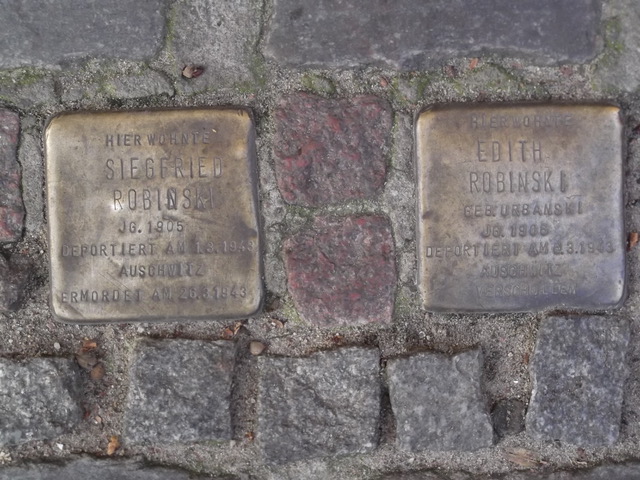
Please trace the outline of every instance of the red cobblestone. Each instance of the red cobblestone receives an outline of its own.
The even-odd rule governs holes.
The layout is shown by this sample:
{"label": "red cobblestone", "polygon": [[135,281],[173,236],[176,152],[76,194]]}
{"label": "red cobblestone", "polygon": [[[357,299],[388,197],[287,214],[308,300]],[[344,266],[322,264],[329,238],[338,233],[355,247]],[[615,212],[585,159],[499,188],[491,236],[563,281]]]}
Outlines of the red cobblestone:
{"label": "red cobblestone", "polygon": [[275,162],[279,188],[286,202],[306,206],[317,206],[337,203],[353,199],[370,198],[380,193],[386,178],[386,164],[385,153],[392,124],[391,110],[385,102],[373,96],[363,96],[348,100],[330,100],[307,94],[295,94],[282,100],[276,112]]}
{"label": "red cobblestone", "polygon": [[289,289],[299,312],[308,321],[321,326],[344,325],[357,325],[372,322],[386,323],[391,321],[393,308],[396,274],[393,243],[390,224],[386,218],[377,216],[355,216],[336,219],[317,217],[312,227],[288,239],[284,247]]}
{"label": "red cobblestone", "polygon": [[19,240],[22,234],[24,218],[24,208],[21,196],[21,176],[20,167],[17,160],[17,148],[19,133],[19,116],[15,113],[8,110],[0,110],[0,242],[11,242]]}

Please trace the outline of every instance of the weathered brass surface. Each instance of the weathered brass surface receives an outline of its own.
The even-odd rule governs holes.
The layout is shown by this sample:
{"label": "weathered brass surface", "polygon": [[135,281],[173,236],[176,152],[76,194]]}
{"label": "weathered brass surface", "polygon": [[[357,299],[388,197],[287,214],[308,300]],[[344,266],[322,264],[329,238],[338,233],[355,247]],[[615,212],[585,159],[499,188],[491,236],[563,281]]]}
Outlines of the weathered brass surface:
{"label": "weathered brass surface", "polygon": [[255,135],[252,119],[247,111],[240,109],[200,109],[114,113],[84,113],[64,114],[54,118],[46,130],[46,162],[51,270],[51,303],[54,315],[62,321],[84,323],[231,318],[254,314],[261,307],[262,295],[255,162]]}
{"label": "weathered brass surface", "polygon": [[518,105],[439,108],[423,112],[417,120],[416,144],[419,187],[419,283],[425,307],[433,311],[535,311],[552,308],[599,309],[619,306],[625,293],[625,241],[622,208],[622,127],[617,108],[610,106]]}

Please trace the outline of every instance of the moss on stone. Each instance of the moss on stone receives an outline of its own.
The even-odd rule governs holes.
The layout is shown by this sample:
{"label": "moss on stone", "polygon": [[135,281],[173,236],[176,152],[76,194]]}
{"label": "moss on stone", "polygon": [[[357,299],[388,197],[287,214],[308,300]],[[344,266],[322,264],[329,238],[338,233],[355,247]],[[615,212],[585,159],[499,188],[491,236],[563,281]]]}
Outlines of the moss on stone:
{"label": "moss on stone", "polygon": [[333,81],[321,75],[313,73],[305,73],[301,79],[301,83],[305,90],[309,92],[324,96],[330,96],[336,94],[336,88]]}
{"label": "moss on stone", "polygon": [[17,88],[29,86],[34,84],[50,75],[48,71],[43,69],[32,67],[21,67],[19,68],[0,72],[0,87],[9,87]]}
{"label": "moss on stone", "polygon": [[302,318],[298,312],[294,304],[292,299],[287,295],[283,300],[281,307],[281,311],[283,315],[287,320],[293,324],[299,326],[303,326],[307,324]]}
{"label": "moss on stone", "polygon": [[417,294],[410,294],[405,287],[398,287],[395,298],[393,317],[398,318],[408,317],[420,311],[420,307],[417,303]]}
{"label": "moss on stone", "polygon": [[621,21],[619,17],[613,17],[603,21],[603,33],[604,31],[603,39],[605,52],[609,52],[618,55],[624,50],[625,46],[621,39],[622,27]]}

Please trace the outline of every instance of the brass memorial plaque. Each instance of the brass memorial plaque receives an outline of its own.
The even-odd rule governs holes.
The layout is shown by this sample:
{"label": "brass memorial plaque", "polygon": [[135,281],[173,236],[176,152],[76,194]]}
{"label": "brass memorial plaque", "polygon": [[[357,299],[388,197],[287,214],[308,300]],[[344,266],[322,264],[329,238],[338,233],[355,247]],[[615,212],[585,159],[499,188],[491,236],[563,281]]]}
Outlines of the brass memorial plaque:
{"label": "brass memorial plaque", "polygon": [[254,314],[261,307],[262,295],[255,161],[255,133],[250,113],[241,109],[199,109],[113,113],[84,113],[62,114],[51,121],[46,131],[46,163],[51,271],[51,302],[54,316],[63,321],[82,323],[117,321],[183,320],[239,317]]}
{"label": "brass memorial plaque", "polygon": [[618,306],[623,300],[625,292],[625,240],[622,207],[622,127],[617,108],[610,106],[531,105],[527,106],[482,106],[438,108],[423,112],[418,118],[416,135],[419,190],[418,244],[419,252],[419,284],[427,310],[471,312],[533,311],[553,308],[600,309]]}

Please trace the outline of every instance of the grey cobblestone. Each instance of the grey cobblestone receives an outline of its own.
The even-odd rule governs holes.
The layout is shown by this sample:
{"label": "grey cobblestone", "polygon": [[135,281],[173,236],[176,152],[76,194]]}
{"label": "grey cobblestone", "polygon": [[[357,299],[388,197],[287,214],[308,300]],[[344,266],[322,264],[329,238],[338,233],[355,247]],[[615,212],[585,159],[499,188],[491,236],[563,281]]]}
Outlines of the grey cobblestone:
{"label": "grey cobblestone", "polygon": [[466,56],[497,52],[530,57],[542,63],[564,61],[583,61],[594,57],[596,50],[596,35],[600,14],[599,3],[592,0],[530,0],[514,2],[508,0],[488,1],[478,0],[464,4],[447,0],[432,1],[427,4],[419,0],[404,0],[388,3],[383,0],[336,3],[323,0],[308,2],[301,0],[276,0],[265,49],[266,54],[280,62],[291,65],[335,67],[375,64],[410,70],[432,65],[440,59],[461,54]]}
{"label": "grey cobblestone", "polygon": [[169,443],[214,440],[224,441],[231,439],[231,424],[229,402],[233,369],[234,347],[228,342],[206,342],[195,340],[164,340],[142,342],[138,348],[135,360],[131,368],[131,381],[125,415],[125,441],[132,443]]}
{"label": "grey cobblestone", "polygon": [[458,354],[451,357],[436,353],[427,353],[417,354],[410,357],[389,360],[387,366],[392,407],[396,417],[398,441],[401,448],[412,451],[429,450],[472,450],[493,446],[493,431],[481,391],[480,382],[482,366],[482,355],[480,351],[475,350]]}
{"label": "grey cobblestone", "polygon": [[305,358],[263,357],[259,359],[260,373],[257,441],[267,461],[278,463],[320,457],[331,457],[372,451],[377,444],[380,403],[379,364],[379,350],[356,348],[345,348],[337,350],[317,353]]}
{"label": "grey cobblestone", "polygon": [[33,440],[52,439],[73,429],[82,420],[82,412],[79,405],[80,385],[79,371],[71,361],[59,358],[36,358],[23,363],[0,358],[0,444],[19,444]]}
{"label": "grey cobblestone", "polygon": [[627,321],[612,318],[594,317],[553,317],[542,320],[535,352],[531,366],[534,387],[526,419],[527,431],[536,438],[546,440],[557,440],[579,445],[611,445],[617,440],[620,425],[624,383],[628,374],[626,355],[630,332]]}
{"label": "grey cobblestone", "polygon": [[26,0],[18,2],[4,1],[2,5],[3,14],[0,18],[0,29],[3,33],[0,42],[0,68],[12,68],[26,66],[50,66],[90,56],[105,56],[141,60],[149,58],[155,54],[161,45],[164,37],[165,11],[168,0],[93,0],[78,2],[68,0],[52,2],[44,2],[40,0]]}
{"label": "grey cobblestone", "polygon": [[204,67],[204,73],[199,77],[181,81],[179,88],[187,92],[208,89],[214,90],[240,84],[248,84],[255,79],[258,59],[253,51],[260,31],[260,12],[258,3],[251,0],[238,0],[231,2],[213,2],[206,0],[180,0],[175,4],[172,16],[173,31],[172,52],[174,58],[173,73],[179,76],[184,66],[193,65]]}

